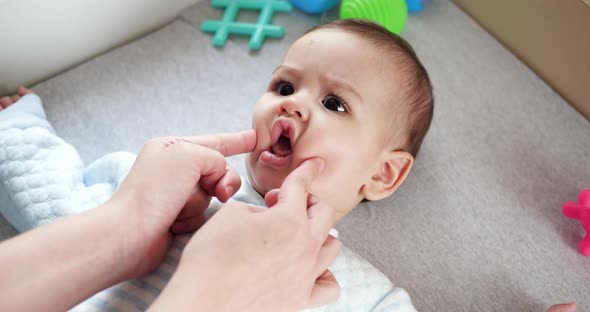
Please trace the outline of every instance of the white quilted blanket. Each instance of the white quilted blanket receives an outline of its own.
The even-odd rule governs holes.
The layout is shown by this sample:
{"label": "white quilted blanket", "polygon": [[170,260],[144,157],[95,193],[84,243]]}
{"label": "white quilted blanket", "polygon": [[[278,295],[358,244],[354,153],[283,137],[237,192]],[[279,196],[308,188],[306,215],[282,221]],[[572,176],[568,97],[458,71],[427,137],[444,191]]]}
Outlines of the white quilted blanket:
{"label": "white quilted blanket", "polygon": [[[46,118],[40,99],[31,93],[0,113],[0,211],[13,226],[20,231],[28,230],[66,215],[73,214],[98,206],[109,198],[126,175],[135,159],[133,154],[122,152],[106,155],[85,168],[76,150],[56,135]],[[343,288],[340,299],[334,304],[315,309],[312,311],[415,311],[408,295],[403,289],[395,287],[389,279],[364,259],[346,248],[330,268]],[[73,309],[77,311],[103,310],[112,311],[145,311],[159,293],[173,273],[183,248],[190,236],[184,235],[176,237],[171,248],[159,268],[145,277],[114,286],[96,295]],[[261,203],[261,197],[247,186],[237,194],[235,198],[257,204]],[[213,202],[214,207],[220,202]]]}

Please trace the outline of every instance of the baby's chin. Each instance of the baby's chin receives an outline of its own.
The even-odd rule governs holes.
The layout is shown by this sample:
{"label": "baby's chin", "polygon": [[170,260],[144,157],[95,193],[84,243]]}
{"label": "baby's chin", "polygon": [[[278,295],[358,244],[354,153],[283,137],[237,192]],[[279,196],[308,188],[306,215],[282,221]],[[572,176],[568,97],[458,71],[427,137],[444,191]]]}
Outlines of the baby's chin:
{"label": "baby's chin", "polygon": [[280,188],[285,178],[278,175],[273,175],[268,172],[261,172],[264,171],[256,166],[252,167],[250,164],[250,160],[246,158],[246,169],[248,180],[250,184],[260,195],[264,197],[268,191]]}

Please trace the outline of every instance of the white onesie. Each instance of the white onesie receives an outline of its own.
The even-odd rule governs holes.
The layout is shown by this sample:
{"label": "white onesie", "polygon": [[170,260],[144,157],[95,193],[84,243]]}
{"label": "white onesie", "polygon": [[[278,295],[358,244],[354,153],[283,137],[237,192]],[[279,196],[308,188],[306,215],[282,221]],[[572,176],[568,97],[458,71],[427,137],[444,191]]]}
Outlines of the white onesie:
{"label": "white onesie", "polygon": [[[63,216],[78,213],[97,206],[106,201],[118,187],[133,164],[136,156],[125,152],[108,154],[85,168],[75,149],[56,135],[46,118],[39,96],[30,93],[0,113],[0,212],[18,231],[25,231],[52,221]],[[394,286],[386,276],[357,254],[344,247],[341,253],[330,268],[341,286],[341,295],[338,302],[308,311],[415,311],[408,294],[402,289]],[[191,235],[179,235],[174,238],[172,245],[160,266],[153,272],[139,279],[124,282],[107,289],[93,296],[71,310],[76,311],[145,311],[156,298],[174,272],[183,249]],[[263,198],[250,187],[248,183],[243,183],[242,188],[232,199],[264,206]],[[213,200],[210,209],[218,209],[222,204]]]}

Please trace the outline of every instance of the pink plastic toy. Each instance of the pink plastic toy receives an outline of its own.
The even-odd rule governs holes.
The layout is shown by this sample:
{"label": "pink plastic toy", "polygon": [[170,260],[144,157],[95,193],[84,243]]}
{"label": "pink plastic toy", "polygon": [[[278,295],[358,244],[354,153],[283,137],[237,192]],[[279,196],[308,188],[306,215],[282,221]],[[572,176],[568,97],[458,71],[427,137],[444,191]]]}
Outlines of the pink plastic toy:
{"label": "pink plastic toy", "polygon": [[568,217],[576,219],[581,221],[582,225],[586,232],[586,235],[582,241],[579,245],[579,251],[585,256],[590,256],[590,190],[583,190],[579,195],[578,199],[579,203],[571,202],[566,202],[563,206],[563,214]]}

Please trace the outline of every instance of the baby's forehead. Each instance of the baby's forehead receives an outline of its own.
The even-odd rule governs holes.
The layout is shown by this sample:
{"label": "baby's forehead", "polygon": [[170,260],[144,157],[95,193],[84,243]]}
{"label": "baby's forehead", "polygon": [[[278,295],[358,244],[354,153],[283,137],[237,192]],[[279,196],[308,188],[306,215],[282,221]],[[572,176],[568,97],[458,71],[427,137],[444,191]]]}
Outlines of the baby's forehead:
{"label": "baby's forehead", "polygon": [[[301,37],[291,45],[289,51],[293,49],[303,50],[318,49],[324,49],[331,52],[326,56],[331,57],[343,54],[350,56],[348,59],[351,63],[339,64],[345,66],[357,63],[366,64],[375,64],[380,71],[394,72],[398,70],[400,63],[407,59],[407,55],[390,42],[378,42],[373,39],[367,38],[360,35],[339,29],[321,29],[308,33]],[[316,56],[309,53],[302,55],[310,58]]]}
{"label": "baby's forehead", "polygon": [[344,77],[361,82],[365,82],[369,85],[385,85],[386,90],[380,90],[385,93],[396,92],[395,85],[401,83],[398,78],[404,75],[399,70],[400,54],[392,52],[391,49],[384,49],[374,43],[359,36],[339,29],[319,29],[306,34],[293,43],[285,55],[283,63],[294,63],[309,64],[311,69],[328,70],[335,75]]}

